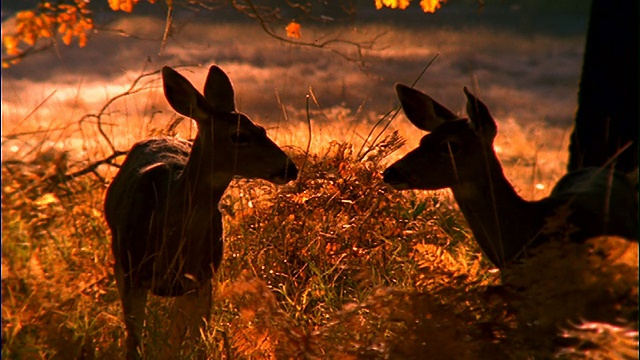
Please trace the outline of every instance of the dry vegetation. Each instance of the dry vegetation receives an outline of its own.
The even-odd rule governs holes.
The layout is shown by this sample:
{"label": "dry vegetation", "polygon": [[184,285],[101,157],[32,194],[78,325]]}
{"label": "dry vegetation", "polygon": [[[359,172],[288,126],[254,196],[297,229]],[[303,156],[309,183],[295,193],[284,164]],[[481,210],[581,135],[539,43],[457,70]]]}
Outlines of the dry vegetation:
{"label": "dry vegetation", "polygon": [[[176,17],[180,30],[159,55],[157,34],[163,34],[164,20],[137,16],[114,20],[113,27],[132,34],[129,38],[108,32],[96,33],[85,49],[69,48],[37,55],[2,73],[2,359],[115,359],[123,357],[124,325],[112,269],[110,237],[103,215],[104,190],[117,169],[106,164],[73,179],[63,177],[113,153],[104,138],[109,138],[117,150],[125,150],[137,140],[163,133],[174,118],[160,90],[159,76],[148,77],[116,102],[99,110],[117,93],[124,94],[143,68],[157,68],[162,64],[222,64],[235,82],[240,109],[251,115],[303,167],[299,180],[280,188],[261,181],[235,180],[222,201],[226,246],[221,271],[217,273],[213,317],[200,343],[214,359],[548,359],[638,359],[638,247],[619,239],[595,239],[584,245],[553,244],[542,248],[534,256],[501,275],[484,259],[449,192],[396,192],[382,184],[380,171],[417,143],[421,134],[397,119],[373,146],[363,143],[380,113],[393,106],[393,82],[413,83],[418,72],[437,54],[441,55],[418,85],[453,109],[462,109],[462,86],[478,85],[478,92],[501,122],[496,148],[508,177],[527,200],[545,196],[565,169],[567,128],[573,116],[585,34],[560,35],[494,30],[462,22],[481,19],[477,16],[461,20],[457,14],[438,27],[420,17],[419,26],[360,24],[357,28],[336,30],[362,41],[386,33],[370,54],[365,72],[333,55],[282,45],[249,25]],[[152,360],[162,353],[172,300],[151,297],[145,350]],[[312,106],[311,152],[306,155],[307,127],[303,95],[312,88],[323,107]],[[328,27],[303,27],[304,41],[333,36]],[[206,67],[189,67],[188,76],[200,88]],[[186,122],[168,133],[189,137],[193,130]],[[531,15],[539,27],[547,27],[546,20]],[[100,119],[105,137],[96,129]]]}
{"label": "dry vegetation", "polygon": [[[212,358],[239,359],[533,359],[553,357],[630,359],[637,357],[637,247],[616,239],[598,239],[583,245],[551,245],[505,274],[498,273],[481,255],[452,198],[445,192],[396,192],[382,184],[381,175],[389,156],[404,143],[396,132],[388,131],[362,156],[362,141],[353,132],[351,141],[329,141],[314,147],[308,156],[299,146],[289,148],[299,166],[305,164],[299,180],[280,188],[261,181],[236,180],[223,199],[226,249],[222,269],[216,276],[214,315],[200,345],[207,348]],[[6,359],[111,359],[123,356],[124,332],[121,311],[113,275],[108,233],[102,212],[105,182],[99,174],[113,175],[102,167],[100,172],[60,181],[60,176],[87,164],[74,162],[64,148],[31,146],[31,155],[18,160],[5,158],[2,167],[2,357]],[[545,172],[544,157],[524,158],[523,143],[515,145],[505,141],[502,153],[512,177],[531,180],[538,171],[537,181],[552,184],[562,166],[554,164],[555,173]],[[146,341],[149,358],[155,358],[162,349],[171,301],[155,298],[150,302]],[[324,114],[328,121],[345,122],[330,111]],[[305,138],[299,129],[289,135]]]}

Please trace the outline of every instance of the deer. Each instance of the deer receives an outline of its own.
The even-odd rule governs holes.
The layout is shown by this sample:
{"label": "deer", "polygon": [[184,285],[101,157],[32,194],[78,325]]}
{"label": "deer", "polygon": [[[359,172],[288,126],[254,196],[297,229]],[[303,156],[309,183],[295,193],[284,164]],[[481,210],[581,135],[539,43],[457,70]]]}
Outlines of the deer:
{"label": "deer", "polygon": [[450,189],[478,244],[488,260],[500,269],[526,256],[530,250],[550,241],[567,241],[581,242],[598,235],[614,235],[638,242],[638,193],[625,175],[608,168],[584,168],[565,174],[556,184],[548,197],[535,201],[528,201],[520,197],[505,175],[493,146],[498,128],[486,105],[465,88],[467,118],[462,118],[417,89],[398,83],[395,89],[405,115],[414,126],[429,133],[421,138],[419,145],[383,171],[383,181],[396,190],[418,189],[427,190]]}
{"label": "deer", "polygon": [[193,119],[197,125],[197,134],[192,142],[169,137],[147,139],[134,144],[106,191],[104,210],[107,223],[111,231],[115,278],[124,315],[126,359],[138,359],[143,351],[141,341],[146,314],[146,305],[149,293],[157,296],[175,298],[175,332],[181,336],[197,335],[211,316],[213,275],[220,266],[223,255],[223,237],[222,218],[218,203],[234,177],[260,178],[281,186],[297,178],[298,170],[290,157],[267,136],[266,130],[252,122],[247,115],[236,111],[234,88],[227,74],[214,64],[209,70],[202,95],[182,74],[167,66],[162,68],[164,94],[169,104],[178,114]]}

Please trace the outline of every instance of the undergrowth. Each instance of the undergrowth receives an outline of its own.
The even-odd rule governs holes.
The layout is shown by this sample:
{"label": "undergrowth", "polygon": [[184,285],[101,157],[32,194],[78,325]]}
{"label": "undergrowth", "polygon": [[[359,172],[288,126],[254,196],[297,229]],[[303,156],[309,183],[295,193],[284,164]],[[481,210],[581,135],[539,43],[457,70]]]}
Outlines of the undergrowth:
{"label": "undergrowth", "polygon": [[[305,164],[298,180],[281,188],[258,180],[235,180],[220,203],[224,214],[225,250],[222,268],[215,278],[216,287],[213,317],[200,345],[206,347],[212,359],[542,359],[557,356],[563,358],[637,358],[637,247],[612,239],[596,240],[583,245],[556,245],[541,248],[536,255],[501,275],[483,258],[452,198],[445,192],[397,192],[382,184],[383,159],[403,143],[393,132],[360,161],[352,144],[334,142],[308,157],[293,149],[295,162]],[[2,359],[110,359],[123,357],[124,325],[113,274],[108,231],[102,212],[105,184],[100,178],[88,175],[64,182],[49,181],[67,168],[64,155],[41,162],[4,161],[2,168]],[[171,301],[151,297],[146,339],[149,358],[154,358],[169,324],[166,318]]]}

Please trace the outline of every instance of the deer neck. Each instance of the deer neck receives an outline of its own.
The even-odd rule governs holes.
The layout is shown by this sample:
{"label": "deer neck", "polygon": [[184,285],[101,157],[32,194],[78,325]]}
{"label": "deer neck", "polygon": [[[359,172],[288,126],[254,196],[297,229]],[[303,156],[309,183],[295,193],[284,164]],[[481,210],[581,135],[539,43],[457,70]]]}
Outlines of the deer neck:
{"label": "deer neck", "polygon": [[[208,146],[204,147],[201,139],[196,137],[183,171],[171,185],[164,207],[164,211],[157,214],[156,242],[155,247],[154,275],[158,283],[156,291],[160,293],[181,293],[195,287],[199,282],[211,278],[211,266],[217,267],[220,261],[222,242],[222,220],[218,205],[222,196],[234,176],[220,172],[213,161],[213,157]],[[185,273],[196,278],[196,282],[186,281]]]}
{"label": "deer neck", "polygon": [[206,207],[211,207],[216,208],[224,192],[233,178],[232,174],[221,172],[218,166],[214,161],[214,157],[208,146],[204,146],[202,138],[198,135],[194,141],[192,149],[184,169],[177,181],[178,192],[186,199],[189,199],[191,204],[201,204]]}
{"label": "deer neck", "polygon": [[451,187],[454,196],[478,243],[488,258],[497,266],[501,267],[518,256],[525,247],[536,237],[544,218],[538,203],[526,201],[519,196],[504,174],[500,163],[492,148],[487,154],[483,175],[458,184]]}

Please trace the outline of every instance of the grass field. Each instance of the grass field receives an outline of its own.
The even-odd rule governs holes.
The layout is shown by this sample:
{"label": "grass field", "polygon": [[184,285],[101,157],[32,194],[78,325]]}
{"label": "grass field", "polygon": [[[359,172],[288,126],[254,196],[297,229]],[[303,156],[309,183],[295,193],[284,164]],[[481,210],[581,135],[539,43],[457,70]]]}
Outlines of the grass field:
{"label": "grass field", "polygon": [[[288,147],[298,164],[306,164],[298,181],[280,188],[261,181],[235,180],[220,205],[224,212],[226,247],[222,270],[217,275],[213,321],[201,341],[213,358],[358,358],[494,359],[497,353],[511,359],[546,358],[559,349],[555,333],[572,330],[584,336],[598,336],[574,356],[591,356],[596,352],[634,354],[632,331],[637,310],[637,249],[619,244],[595,254],[592,246],[552,249],[513,270],[510,285],[502,285],[499,273],[483,258],[453,200],[447,192],[395,192],[383,184],[380,175],[392,152],[403,144],[395,132],[386,132],[375,145],[362,147],[362,141],[328,141],[313,147],[307,157],[300,146]],[[3,359],[46,358],[121,358],[124,332],[113,275],[108,232],[101,210],[106,182],[92,173],[59,183],[59,176],[74,169],[64,150],[42,152],[34,148],[33,160],[3,162],[3,208],[2,275]],[[527,158],[523,149],[537,145],[503,142],[507,168],[525,192],[549,187],[558,173],[539,174],[536,183],[526,183],[544,153]],[[154,298],[149,305],[147,349],[150,359],[165,340],[166,317],[171,301]],[[581,320],[600,320],[623,328],[604,327],[597,333],[573,329]],[[525,140],[522,131],[513,125],[507,129]],[[293,129],[290,136],[303,136],[303,129]],[[114,169],[99,170],[103,176],[112,176]],[[566,341],[577,349],[580,341]]]}
{"label": "grass field", "polygon": [[[390,85],[397,80],[410,83],[437,51],[442,55],[417,87],[432,90],[446,105],[462,107],[462,87],[474,79],[500,123],[496,149],[508,175],[523,198],[543,198],[564,171],[569,128],[582,45],[580,37],[523,37],[477,30],[471,48],[461,43],[466,35],[449,29],[421,33],[393,28],[391,42],[398,45],[371,55],[369,72],[358,71],[328,56],[318,65],[314,52],[278,48],[267,41],[262,48],[248,40],[253,36],[226,24],[215,29],[223,40],[215,45],[172,48],[147,68],[152,73],[162,64],[210,63],[209,50],[216,49],[216,59],[236,83],[241,109],[267,128],[270,136],[292,156],[302,171],[298,180],[281,188],[258,180],[235,180],[221,201],[226,244],[222,268],[216,276],[213,317],[198,346],[206,348],[212,359],[456,359],[637,358],[638,248],[619,239],[596,239],[584,245],[548,245],[536,255],[502,274],[484,259],[449,192],[394,191],[382,183],[381,170],[417,144],[420,136],[400,114],[384,132],[376,123],[396,105]],[[51,61],[52,73],[34,75],[18,67],[3,78],[2,251],[2,359],[110,359],[123,357],[124,326],[112,269],[110,235],[103,216],[104,191],[118,168],[105,164],[72,179],[64,177],[112,154],[113,148],[124,151],[137,140],[162,134],[193,137],[192,124],[184,120],[175,130],[167,127],[176,117],[164,102],[157,73],[140,79],[137,92],[109,101],[126,90],[141,73],[138,69],[109,67],[139,57],[139,53],[105,51],[104,72],[89,73],[80,80],[65,68],[91,61],[79,53],[67,54],[68,64],[35,57],[35,68]],[[153,297],[148,306],[146,349],[149,359],[156,358],[165,341],[171,301]],[[203,67],[181,69],[197,84],[202,82]],[[318,100],[307,114],[304,101],[310,86]],[[439,39],[432,50],[417,41],[429,36]],[[203,28],[186,28],[187,38],[197,38]],[[196,348],[182,357],[195,357]]]}

